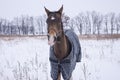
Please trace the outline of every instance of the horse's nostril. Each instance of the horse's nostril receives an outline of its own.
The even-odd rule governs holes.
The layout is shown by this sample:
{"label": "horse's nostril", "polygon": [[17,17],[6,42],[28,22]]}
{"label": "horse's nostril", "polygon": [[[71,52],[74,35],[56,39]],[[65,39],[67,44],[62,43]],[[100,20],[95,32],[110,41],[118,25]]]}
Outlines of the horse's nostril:
{"label": "horse's nostril", "polygon": [[49,41],[50,35],[48,34],[47,36]]}
{"label": "horse's nostril", "polygon": [[54,36],[54,42],[58,39],[56,38],[58,37]]}

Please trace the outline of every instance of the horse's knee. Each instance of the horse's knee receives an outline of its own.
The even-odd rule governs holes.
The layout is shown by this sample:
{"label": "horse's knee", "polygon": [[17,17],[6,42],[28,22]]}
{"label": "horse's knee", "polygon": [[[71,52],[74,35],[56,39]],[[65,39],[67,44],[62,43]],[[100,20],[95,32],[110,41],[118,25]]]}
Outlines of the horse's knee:
{"label": "horse's knee", "polygon": [[56,80],[61,80],[61,73],[59,71],[58,75],[58,79]]}

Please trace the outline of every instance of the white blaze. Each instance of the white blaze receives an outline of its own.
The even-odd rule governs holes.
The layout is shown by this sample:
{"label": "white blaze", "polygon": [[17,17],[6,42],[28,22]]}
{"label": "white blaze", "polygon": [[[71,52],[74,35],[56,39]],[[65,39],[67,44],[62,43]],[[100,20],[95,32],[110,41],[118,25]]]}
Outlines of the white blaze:
{"label": "white blaze", "polygon": [[52,15],[51,20],[55,20],[55,17],[53,16]]}
{"label": "white blaze", "polygon": [[48,41],[48,44],[51,46],[55,45],[54,44],[54,37],[55,36],[51,35]]}

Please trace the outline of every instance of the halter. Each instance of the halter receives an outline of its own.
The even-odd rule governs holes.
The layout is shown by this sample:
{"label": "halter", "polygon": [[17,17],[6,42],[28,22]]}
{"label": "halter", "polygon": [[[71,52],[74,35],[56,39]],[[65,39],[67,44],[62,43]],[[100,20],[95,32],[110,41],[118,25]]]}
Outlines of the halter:
{"label": "halter", "polygon": [[[59,33],[58,31],[57,33],[54,29],[52,30],[56,32],[56,37],[55,35],[54,39],[55,37],[55,41],[59,42],[60,40],[60,35],[62,34],[63,30],[59,30]],[[47,35],[49,39],[49,35],[51,34],[47,34]]]}
{"label": "halter", "polygon": [[56,34],[55,40],[58,42],[60,42],[60,35],[62,34],[63,30],[61,30],[57,33]]}

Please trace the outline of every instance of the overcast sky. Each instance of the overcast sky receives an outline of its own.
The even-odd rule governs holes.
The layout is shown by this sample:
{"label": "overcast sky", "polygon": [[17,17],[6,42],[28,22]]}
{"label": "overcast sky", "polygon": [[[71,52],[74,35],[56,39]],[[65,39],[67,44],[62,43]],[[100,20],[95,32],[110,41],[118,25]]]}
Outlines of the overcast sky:
{"label": "overcast sky", "polygon": [[49,9],[49,10],[54,11],[58,10],[61,6],[63,3],[64,7],[64,10],[65,14],[71,17],[77,16],[76,15],[80,12],[91,11],[95,11],[100,12],[105,14],[106,13],[111,12],[120,13],[120,0],[0,0],[0,17],[2,18],[13,19],[13,17],[24,15],[37,16],[44,14],[45,14],[44,7],[44,6]]}

